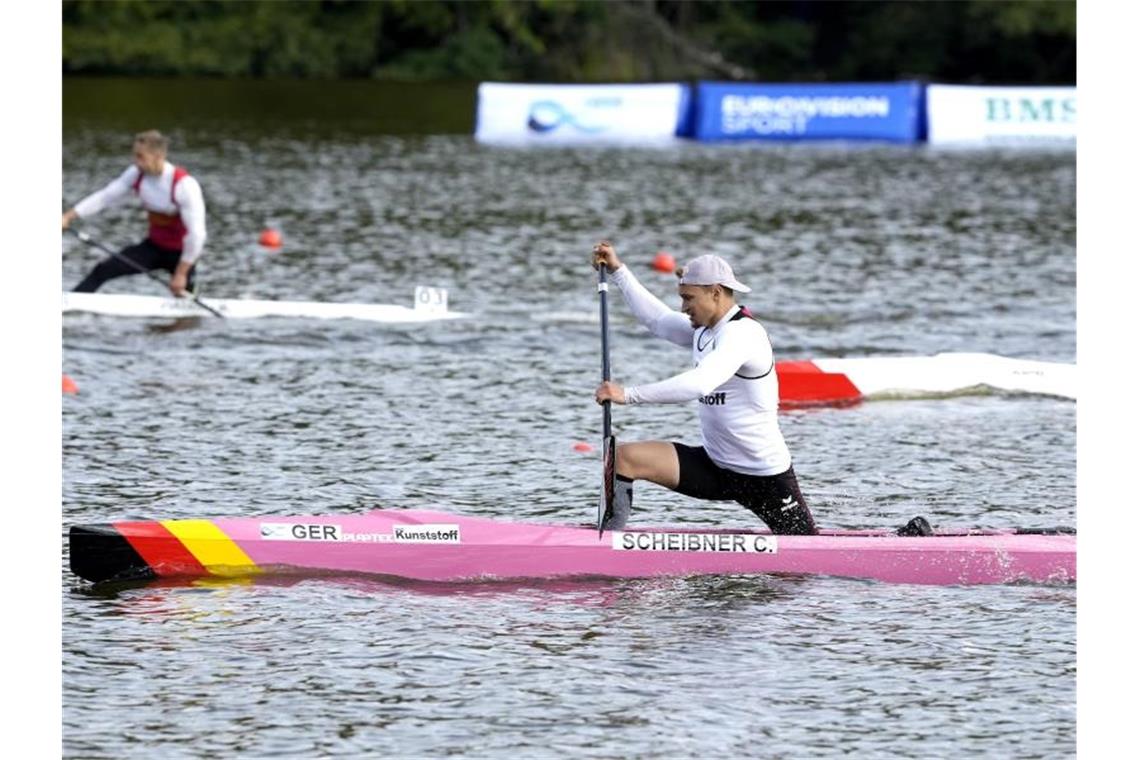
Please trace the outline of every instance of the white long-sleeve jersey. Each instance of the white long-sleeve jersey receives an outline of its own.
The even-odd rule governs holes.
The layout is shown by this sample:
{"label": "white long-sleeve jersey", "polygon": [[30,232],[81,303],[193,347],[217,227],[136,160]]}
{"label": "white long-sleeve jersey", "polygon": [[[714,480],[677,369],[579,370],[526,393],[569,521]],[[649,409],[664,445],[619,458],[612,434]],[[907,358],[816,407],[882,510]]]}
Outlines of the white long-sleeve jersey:
{"label": "white long-sleeve jersey", "polygon": [[186,174],[174,186],[175,166],[165,161],[162,173],[156,176],[144,175],[139,181],[140,171],[134,164],[103,188],[88,196],[74,206],[80,218],[87,218],[133,195],[136,182],[138,186],[138,199],[147,211],[169,216],[178,216],[186,230],[182,243],[181,261],[194,264],[202,254],[207,237],[206,226],[206,209],[200,185],[194,177]]}
{"label": "white long-sleeve jersey", "polygon": [[703,445],[710,458],[720,467],[748,475],[768,476],[782,473],[791,466],[790,453],[780,431],[777,417],[779,394],[771,343],[763,326],[739,306],[732,309],[713,327],[694,329],[688,317],[668,307],[645,288],[625,265],[612,274],[634,316],[653,334],[682,346],[691,346],[694,369],[652,384],[625,387],[626,400],[628,404],[700,402],[699,415]]}

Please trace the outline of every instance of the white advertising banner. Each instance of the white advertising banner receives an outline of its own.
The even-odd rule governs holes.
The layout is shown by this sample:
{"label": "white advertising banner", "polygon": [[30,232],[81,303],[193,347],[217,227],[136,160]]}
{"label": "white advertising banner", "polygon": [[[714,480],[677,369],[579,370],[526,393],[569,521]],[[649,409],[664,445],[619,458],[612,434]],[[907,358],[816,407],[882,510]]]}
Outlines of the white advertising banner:
{"label": "white advertising banner", "polygon": [[479,85],[475,137],[482,142],[507,143],[572,143],[595,142],[649,143],[674,140],[683,107],[687,106],[687,87],[679,84],[624,85],[570,85],[483,83]]}
{"label": "white advertising banner", "polygon": [[1003,144],[1075,141],[1077,132],[1077,96],[1075,87],[993,87],[938,85],[927,86],[928,141],[932,144]]}

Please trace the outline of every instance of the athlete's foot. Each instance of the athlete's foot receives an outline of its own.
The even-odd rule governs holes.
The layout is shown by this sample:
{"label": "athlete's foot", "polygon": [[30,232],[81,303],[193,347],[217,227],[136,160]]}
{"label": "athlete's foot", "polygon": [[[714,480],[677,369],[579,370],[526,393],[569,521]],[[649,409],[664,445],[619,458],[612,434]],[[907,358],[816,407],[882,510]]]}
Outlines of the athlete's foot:
{"label": "athlete's foot", "polygon": [[602,525],[602,530],[622,530],[627,524],[631,510],[633,481],[618,476],[615,480],[615,490],[611,513],[607,515]]}
{"label": "athlete's foot", "polygon": [[927,519],[921,516],[916,516],[909,521],[906,525],[896,531],[897,535],[914,537],[934,535],[933,529]]}

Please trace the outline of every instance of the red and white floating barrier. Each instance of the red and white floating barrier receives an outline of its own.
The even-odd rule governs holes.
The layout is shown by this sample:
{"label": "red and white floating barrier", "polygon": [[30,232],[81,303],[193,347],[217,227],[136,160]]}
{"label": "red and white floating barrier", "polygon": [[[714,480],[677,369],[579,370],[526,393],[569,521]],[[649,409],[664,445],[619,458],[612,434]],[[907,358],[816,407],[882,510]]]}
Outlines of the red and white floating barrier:
{"label": "red and white floating barrier", "polygon": [[1076,399],[1076,364],[1015,359],[981,353],[943,353],[925,357],[879,357],[822,359],[799,361],[777,361],[776,367],[780,388],[781,403],[788,406],[851,403],[870,398],[915,398],[965,394],[982,388],[1001,392],[1035,394]]}

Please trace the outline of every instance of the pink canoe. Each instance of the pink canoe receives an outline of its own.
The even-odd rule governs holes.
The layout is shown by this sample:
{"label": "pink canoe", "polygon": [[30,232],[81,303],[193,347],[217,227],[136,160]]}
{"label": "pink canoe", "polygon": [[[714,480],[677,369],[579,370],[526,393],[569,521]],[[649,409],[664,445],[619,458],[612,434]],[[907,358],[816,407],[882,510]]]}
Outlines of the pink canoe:
{"label": "pink canoe", "polygon": [[503,521],[418,510],[377,510],[366,514],[124,522],[70,528],[70,562],[73,573],[92,581],[182,577],[364,573],[432,581],[574,577],[640,577],[709,574],[813,574],[918,584],[1070,583],[1076,579],[1076,535],[1056,532],[961,531],[914,537],[898,536],[892,531],[829,531],[817,536],[774,536],[762,530],[634,527],[601,535],[592,528]]}

